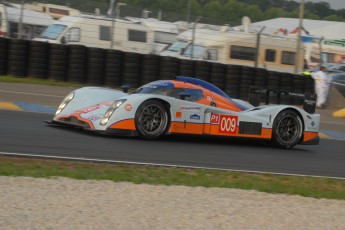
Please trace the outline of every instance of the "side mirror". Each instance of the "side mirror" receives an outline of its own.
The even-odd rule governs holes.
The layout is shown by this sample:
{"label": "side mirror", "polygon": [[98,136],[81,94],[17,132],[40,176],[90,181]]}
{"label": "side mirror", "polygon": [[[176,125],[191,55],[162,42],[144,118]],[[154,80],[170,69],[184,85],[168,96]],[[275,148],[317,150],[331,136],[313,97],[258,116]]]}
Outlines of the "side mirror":
{"label": "side mirror", "polygon": [[62,36],[60,40],[61,44],[66,44],[67,42],[65,36]]}
{"label": "side mirror", "polygon": [[125,93],[128,93],[128,90],[132,87],[129,85],[124,85],[120,87],[123,89],[121,90]]}

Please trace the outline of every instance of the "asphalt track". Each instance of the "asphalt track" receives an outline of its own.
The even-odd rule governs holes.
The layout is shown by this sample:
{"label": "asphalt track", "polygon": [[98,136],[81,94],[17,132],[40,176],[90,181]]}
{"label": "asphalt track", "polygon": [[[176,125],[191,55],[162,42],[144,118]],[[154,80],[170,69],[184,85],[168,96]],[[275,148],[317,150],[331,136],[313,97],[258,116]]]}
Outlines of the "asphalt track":
{"label": "asphalt track", "polygon": [[[285,150],[274,148],[264,143],[252,141],[243,141],[226,138],[198,137],[188,136],[169,136],[157,141],[148,141],[137,138],[131,138],[108,136],[103,136],[74,129],[58,128],[45,125],[42,120],[52,119],[51,110],[55,100],[60,101],[59,94],[65,95],[64,90],[68,91],[72,89],[59,89],[56,98],[49,102],[53,97],[39,96],[42,92],[30,92],[26,91],[24,96],[18,90],[14,95],[26,97],[25,106],[35,97],[48,101],[42,106],[36,105],[36,111],[29,106],[25,109],[8,108],[10,110],[0,110],[0,154],[30,155],[60,158],[67,158],[102,161],[165,165],[188,167],[195,167],[270,173],[345,178],[345,139],[339,131],[344,131],[343,120],[328,120],[323,126],[331,128],[327,131],[331,136],[334,132],[340,140],[323,138],[318,146],[307,146],[299,145],[291,150]],[[6,90],[0,88],[0,102],[4,103],[3,94],[10,97],[10,92],[1,92],[1,90],[14,92],[8,86]],[[16,101],[12,96],[6,103],[20,107],[17,103],[9,103]],[[52,89],[48,93],[54,95]],[[339,128],[331,130],[332,127]],[[48,109],[43,112],[43,108]]]}

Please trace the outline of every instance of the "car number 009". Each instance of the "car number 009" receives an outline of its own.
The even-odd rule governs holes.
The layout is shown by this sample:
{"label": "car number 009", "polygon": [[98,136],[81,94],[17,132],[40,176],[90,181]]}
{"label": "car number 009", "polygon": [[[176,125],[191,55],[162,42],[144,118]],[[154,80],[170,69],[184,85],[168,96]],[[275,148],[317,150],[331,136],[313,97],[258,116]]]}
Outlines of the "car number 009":
{"label": "car number 009", "polygon": [[238,117],[236,116],[228,116],[224,115],[226,116],[220,116],[219,132],[224,133],[235,133],[237,125]]}

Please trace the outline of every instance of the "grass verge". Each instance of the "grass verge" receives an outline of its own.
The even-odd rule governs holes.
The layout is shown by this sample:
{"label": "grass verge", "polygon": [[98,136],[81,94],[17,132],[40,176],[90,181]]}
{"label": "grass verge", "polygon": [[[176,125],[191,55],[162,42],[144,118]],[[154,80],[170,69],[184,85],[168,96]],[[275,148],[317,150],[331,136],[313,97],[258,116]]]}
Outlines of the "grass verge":
{"label": "grass verge", "polygon": [[11,83],[23,83],[32,84],[51,85],[57,86],[72,87],[79,87],[84,86],[81,84],[68,82],[58,81],[46,79],[31,78],[29,77],[22,78],[9,76],[0,76],[0,82]]}
{"label": "grass verge", "polygon": [[345,200],[345,180],[306,177],[288,176],[280,176],[268,174],[255,174],[216,170],[191,169],[167,167],[100,163],[78,162],[51,160],[24,158],[0,157],[0,176],[24,176],[48,178],[55,177],[67,177],[77,179],[81,179],[110,180],[116,182],[123,182],[142,183],[160,185],[177,185],[210,187],[233,188],[262,191],[262,192],[275,193],[295,194],[307,197],[322,198]]}

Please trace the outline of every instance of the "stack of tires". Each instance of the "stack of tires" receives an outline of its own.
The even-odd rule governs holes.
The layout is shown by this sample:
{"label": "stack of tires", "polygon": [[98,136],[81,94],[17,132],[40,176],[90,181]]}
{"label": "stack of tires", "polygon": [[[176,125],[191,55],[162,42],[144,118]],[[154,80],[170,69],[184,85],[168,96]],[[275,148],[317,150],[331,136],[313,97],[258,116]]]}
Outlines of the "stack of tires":
{"label": "stack of tires", "polygon": [[[299,93],[304,94],[305,92],[305,85],[306,77],[303,75],[301,75],[295,74],[293,80],[293,90],[295,93]],[[303,98],[293,98],[292,100],[292,104],[297,105],[302,105],[304,100]]]}
{"label": "stack of tires", "polygon": [[29,48],[29,41],[26,40],[12,39],[9,42],[7,58],[7,74],[19,77],[26,77],[27,75],[28,60]]}
{"label": "stack of tires", "polygon": [[128,53],[124,53],[123,71],[122,78],[122,84],[125,85],[129,85],[134,88],[138,87],[141,83],[140,74],[141,74],[141,70],[142,54],[137,53],[127,52]]}
{"label": "stack of tires", "polygon": [[87,47],[82,45],[69,45],[68,70],[68,82],[80,83],[82,84],[86,82],[86,73],[87,65],[86,67],[87,53]]}
{"label": "stack of tires", "polygon": [[60,81],[65,81],[67,80],[67,76],[68,56],[68,46],[59,44],[50,44],[49,47],[49,52],[48,73],[48,78],[53,80]]}
{"label": "stack of tires", "polygon": [[[280,89],[281,83],[281,74],[280,72],[272,71],[268,71],[267,82],[267,89],[272,89],[276,90]],[[277,95],[275,94],[271,94],[270,97],[270,103],[277,103]]]}
{"label": "stack of tires", "polygon": [[226,65],[225,70],[225,80],[224,87],[225,87],[224,91],[232,98],[239,98],[240,94],[241,73],[241,70],[242,66],[236,65]]}
{"label": "stack of tires", "polygon": [[48,74],[48,66],[49,58],[48,60],[49,54],[49,43],[45,42],[34,41],[30,41],[29,44],[29,50],[28,69],[27,76],[36,78],[45,79],[47,78]]}
{"label": "stack of tires", "polygon": [[243,66],[241,72],[240,92],[240,99],[244,100],[248,100],[248,98],[250,86],[254,86],[255,70],[255,69],[256,68],[252,67]]}
{"label": "stack of tires", "polygon": [[[281,81],[280,79],[281,84],[280,89],[290,92],[292,91],[293,87],[293,83],[294,75],[289,73],[281,73]],[[285,95],[281,95],[281,104],[291,104],[292,102],[292,98]]]}
{"label": "stack of tires", "polygon": [[225,65],[220,63],[211,63],[211,67],[210,82],[211,83],[219,88],[223,90],[225,89],[224,85],[225,77]]}
{"label": "stack of tires", "polygon": [[178,75],[182,76],[191,77],[195,77],[194,72],[195,65],[195,61],[186,59],[180,59],[179,62],[179,73]]}
{"label": "stack of tires", "polygon": [[211,63],[206,61],[195,61],[195,69],[194,74],[196,78],[209,82],[210,81],[211,69]]}
{"label": "stack of tires", "polygon": [[257,68],[255,73],[254,82],[254,86],[256,86],[262,88],[266,88],[266,84],[267,80],[268,72],[266,69],[258,68]]}
{"label": "stack of tires", "polygon": [[159,79],[159,72],[160,58],[158,55],[148,54],[144,54],[143,56],[141,70],[141,85],[154,81]]}
{"label": "stack of tires", "polygon": [[104,80],[104,84],[110,87],[117,87],[121,86],[122,82],[122,73],[123,59],[124,53],[122,52],[124,51],[107,49],[105,52],[105,67]]}
{"label": "stack of tires", "polygon": [[175,78],[179,73],[179,59],[175,57],[163,56],[161,57],[160,58],[160,68],[159,73],[160,79],[166,80],[170,80]]}
{"label": "stack of tires", "polygon": [[87,84],[92,85],[103,85],[104,81],[105,51],[104,49],[100,48],[88,48],[87,63],[87,81],[86,79]]}
{"label": "stack of tires", "polygon": [[10,39],[0,37],[0,75],[6,75],[7,73],[7,51],[9,40]]}

